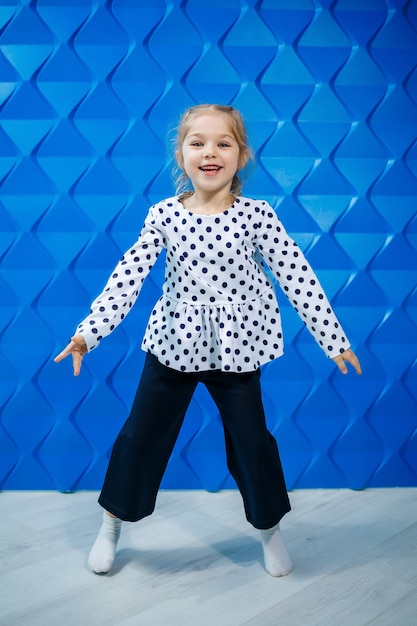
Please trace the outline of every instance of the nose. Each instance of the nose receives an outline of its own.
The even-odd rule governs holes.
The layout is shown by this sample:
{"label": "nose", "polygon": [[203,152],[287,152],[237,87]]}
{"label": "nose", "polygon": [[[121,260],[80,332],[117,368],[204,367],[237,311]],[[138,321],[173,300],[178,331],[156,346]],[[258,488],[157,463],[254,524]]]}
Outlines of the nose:
{"label": "nose", "polygon": [[205,145],[204,156],[206,158],[211,158],[216,157],[216,152],[215,147],[210,144]]}

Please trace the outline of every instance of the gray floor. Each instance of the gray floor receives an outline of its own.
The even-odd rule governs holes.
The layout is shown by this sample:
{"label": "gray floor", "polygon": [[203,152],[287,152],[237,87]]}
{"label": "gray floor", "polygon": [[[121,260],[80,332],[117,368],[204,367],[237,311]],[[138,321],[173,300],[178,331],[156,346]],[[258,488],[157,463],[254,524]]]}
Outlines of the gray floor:
{"label": "gray floor", "polygon": [[118,625],[123,626],[308,626],[312,625],[335,626],[417,626],[417,488],[355,491],[335,490],[296,491],[290,494],[294,510],[282,521],[282,531],[294,563],[294,571],[285,579],[274,579],[263,570],[258,532],[245,522],[239,493],[231,491],[214,494],[198,491],[161,492],[155,514],[137,524],[125,524],[114,569],[110,575],[96,576],[87,569],[86,558],[101,520],[101,512],[96,503],[97,493],[1,492],[0,624],[10,626]]}

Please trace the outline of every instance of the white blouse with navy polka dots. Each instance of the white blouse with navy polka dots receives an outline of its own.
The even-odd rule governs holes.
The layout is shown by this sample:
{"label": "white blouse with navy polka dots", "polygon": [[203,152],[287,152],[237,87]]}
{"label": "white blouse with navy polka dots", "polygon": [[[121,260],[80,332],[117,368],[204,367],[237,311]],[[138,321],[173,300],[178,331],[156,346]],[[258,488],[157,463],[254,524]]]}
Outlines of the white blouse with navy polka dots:
{"label": "white blouse with navy polka dots", "polygon": [[288,235],[271,206],[266,202],[242,197],[236,198],[232,206],[222,213],[211,215],[196,214],[188,211],[176,196],[151,207],[138,240],[124,255],[116,267],[103,291],[93,303],[90,314],[75,331],[83,335],[90,351],[123,320],[136,300],[142,285],[162,249],[166,248],[166,266],[163,293],[152,311],[141,348],[155,355],[162,364],[179,371],[190,372],[219,369],[231,372],[252,371],[283,354],[283,341],[280,314],[273,283],[262,266],[262,261],[267,265],[294,307],[326,354],[332,358],[350,347],[346,337],[315,274],[300,249]]}

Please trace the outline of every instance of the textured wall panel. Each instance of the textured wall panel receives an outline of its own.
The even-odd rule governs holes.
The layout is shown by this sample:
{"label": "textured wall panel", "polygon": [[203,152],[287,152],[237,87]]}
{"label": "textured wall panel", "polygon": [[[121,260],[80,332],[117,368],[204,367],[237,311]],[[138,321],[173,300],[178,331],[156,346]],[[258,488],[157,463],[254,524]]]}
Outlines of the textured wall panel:
{"label": "textured wall panel", "polygon": [[[159,296],[164,260],[160,260],[145,284],[137,305],[121,327],[86,359],[81,377],[73,379],[69,361],[55,366],[51,359],[66,342],[121,254],[135,239],[150,204],[172,192],[169,134],[185,107],[205,101],[229,102],[244,112],[258,165],[245,193],[264,197],[272,203],[317,270],[364,366],[364,376],[341,376],[319,350],[285,299],[281,298],[287,347],[285,357],[264,367],[263,382],[268,424],[278,439],[289,488],[416,485],[417,479],[417,2],[397,0],[214,0],[210,3],[200,0],[77,0],[8,1],[0,5],[0,337],[0,484],[2,489],[97,489],[101,483],[112,443],[128,412],[145,355],[138,348],[151,306]],[[204,387],[196,392],[162,485],[167,488],[205,488],[211,490],[234,486],[225,464],[222,428],[217,412]]]}

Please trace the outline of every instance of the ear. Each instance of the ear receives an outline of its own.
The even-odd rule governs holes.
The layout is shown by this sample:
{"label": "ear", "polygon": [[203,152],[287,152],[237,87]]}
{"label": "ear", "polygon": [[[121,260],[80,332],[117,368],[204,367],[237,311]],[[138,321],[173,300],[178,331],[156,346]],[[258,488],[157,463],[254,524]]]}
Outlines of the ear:
{"label": "ear", "polygon": [[239,161],[239,165],[238,169],[241,169],[245,167],[249,159],[250,153],[248,149],[246,149],[241,155]]}
{"label": "ear", "polygon": [[184,165],[181,151],[180,150],[176,150],[175,153],[175,158],[178,165],[181,169],[184,169]]}

